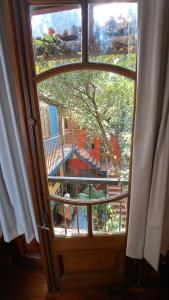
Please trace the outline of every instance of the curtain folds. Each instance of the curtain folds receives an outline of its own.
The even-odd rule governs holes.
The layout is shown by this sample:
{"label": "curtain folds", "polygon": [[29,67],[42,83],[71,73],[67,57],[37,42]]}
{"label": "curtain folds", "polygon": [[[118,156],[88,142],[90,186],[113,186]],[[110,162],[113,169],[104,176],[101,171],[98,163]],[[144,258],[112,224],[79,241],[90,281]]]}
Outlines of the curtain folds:
{"label": "curtain folds", "polygon": [[12,81],[9,75],[6,63],[6,58],[3,52],[1,36],[0,37],[0,97],[1,101],[0,110],[0,235],[3,234],[4,239],[7,243],[19,235],[25,234],[26,240],[29,243],[34,236],[38,241],[38,236],[32,201],[25,166],[20,135],[18,120],[15,108],[14,94],[12,85]]}
{"label": "curtain folds", "polygon": [[169,1],[161,0],[140,0],[138,12],[138,69],[135,126],[133,152],[133,157],[130,210],[127,249],[127,256],[140,259],[145,258],[157,271],[159,262],[160,252],[165,254],[169,248]]}

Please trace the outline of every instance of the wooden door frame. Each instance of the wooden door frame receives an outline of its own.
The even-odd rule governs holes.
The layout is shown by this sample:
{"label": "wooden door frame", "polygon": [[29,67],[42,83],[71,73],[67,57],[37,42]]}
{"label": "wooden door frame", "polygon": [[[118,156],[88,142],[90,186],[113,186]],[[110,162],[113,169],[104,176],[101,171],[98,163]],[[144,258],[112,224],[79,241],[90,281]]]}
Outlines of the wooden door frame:
{"label": "wooden door frame", "polygon": [[[23,149],[32,198],[36,221],[37,224],[42,225],[46,222],[48,224],[48,213],[43,213],[46,212],[43,200],[45,196],[43,182],[40,178],[41,169],[37,153],[38,149],[35,140],[35,135],[37,135],[37,123],[31,110],[30,103],[30,97],[28,87],[28,79],[26,75],[25,64],[26,66],[25,58],[21,50],[22,41],[21,32],[21,27],[18,1],[2,0],[3,17],[4,27],[4,33],[3,44],[7,60],[7,67],[11,75],[10,80],[12,81],[12,85],[14,89],[14,100],[16,100],[16,106],[18,113],[20,125],[20,131],[23,144]],[[47,231],[39,229],[38,231],[39,235],[41,255],[47,279],[48,289],[50,291],[55,290],[55,278],[53,269],[49,243],[50,243],[50,235]]]}
{"label": "wooden door frame", "polygon": [[[49,1],[53,4],[55,0],[51,1],[41,0],[42,1],[28,0],[3,0],[5,25],[9,39],[8,44],[9,61],[12,72],[15,79],[15,83],[21,128],[23,140],[25,159],[27,166],[28,173],[36,219],[37,224],[41,225],[46,224],[51,228],[51,213],[47,204],[48,193],[47,178],[43,149],[43,142],[41,130],[39,108],[38,110],[37,92],[35,87],[37,83],[54,75],[63,72],[86,69],[110,71],[130,78],[136,81],[136,73],[121,67],[102,64],[89,63],[86,58],[87,48],[86,44],[87,40],[83,38],[83,49],[85,49],[83,57],[82,64],[77,64],[58,67],[35,76],[35,74],[31,71],[34,70],[33,63],[33,52],[30,41],[31,35],[30,28],[27,26],[29,18],[28,11],[28,6],[31,4],[44,4]],[[42,256],[46,272],[49,291],[56,289],[55,282],[55,274],[53,269],[51,248],[50,245],[50,240],[53,235],[53,231],[39,230],[40,243]],[[84,28],[86,23],[82,21],[82,27]],[[21,51],[22,47],[26,51]],[[131,0],[127,2],[136,2]]]}

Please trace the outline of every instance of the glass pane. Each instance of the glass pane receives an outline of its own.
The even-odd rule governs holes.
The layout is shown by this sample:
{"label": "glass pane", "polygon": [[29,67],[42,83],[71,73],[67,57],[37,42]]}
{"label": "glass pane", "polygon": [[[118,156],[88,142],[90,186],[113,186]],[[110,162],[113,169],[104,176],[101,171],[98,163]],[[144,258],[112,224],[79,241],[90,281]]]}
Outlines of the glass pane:
{"label": "glass pane", "polygon": [[84,206],[78,206],[65,204],[61,204],[51,200],[50,204],[53,224],[53,228],[55,236],[82,236],[87,235],[88,231],[87,212],[87,208]]}
{"label": "glass pane", "polygon": [[46,6],[31,6],[31,15],[32,37],[33,48],[36,71],[37,74],[57,66],[71,63],[80,62],[81,60],[81,9],[79,5],[69,4],[71,5],[59,5],[44,7]]}
{"label": "glass pane", "polygon": [[129,69],[136,70],[136,57],[137,35],[137,3],[113,3],[113,0],[112,3],[106,4],[89,4],[89,58],[90,62],[99,62],[112,64],[124,67]]}
{"label": "glass pane", "polygon": [[[134,81],[122,76],[113,73],[96,71],[80,71],[61,74],[46,80],[38,84],[38,91],[40,112],[44,151],[48,181],[49,194],[56,197],[56,202],[51,202],[54,231],[56,235],[76,235],[87,234],[88,228],[87,202],[85,206],[85,201],[91,201],[94,199],[104,199],[119,195],[123,192],[128,191],[129,169],[132,129],[134,94]],[[121,232],[125,230],[125,217],[120,213],[121,205],[126,216],[127,208],[122,201],[105,205],[94,206],[92,211],[93,231],[97,233],[105,233]],[[83,206],[56,203],[58,196],[69,201],[71,199],[80,199],[84,201]]]}
{"label": "glass pane", "polygon": [[119,201],[113,203],[97,205],[93,206],[92,218],[93,224],[93,233],[97,235],[104,234],[109,234],[117,232],[125,232],[126,230],[127,210],[127,198],[126,198]]}
{"label": "glass pane", "polygon": [[[73,198],[99,199],[111,194],[109,193],[112,188],[114,194],[118,194],[127,189],[129,176],[129,167],[131,143],[133,113],[134,93],[134,82],[127,78],[113,73],[96,71],[79,71],[75,72],[61,74],[46,80],[38,84],[38,90],[42,132],[47,174],[49,177],[49,191],[51,195],[63,195],[68,192]],[[69,180],[64,181],[64,177],[77,177],[76,182]],[[84,178],[83,182],[80,183],[78,178]],[[51,180],[50,176],[56,176],[55,180]],[[104,183],[108,178],[107,188]],[[58,181],[61,176],[63,181]],[[86,180],[90,177],[92,181]]]}

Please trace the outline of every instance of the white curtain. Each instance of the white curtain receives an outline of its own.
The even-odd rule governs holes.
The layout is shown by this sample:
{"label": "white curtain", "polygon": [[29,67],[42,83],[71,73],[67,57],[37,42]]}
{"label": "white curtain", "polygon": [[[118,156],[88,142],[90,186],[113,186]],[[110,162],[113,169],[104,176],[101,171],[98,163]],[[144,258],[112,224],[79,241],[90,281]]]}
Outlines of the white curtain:
{"label": "white curtain", "polygon": [[14,103],[14,94],[12,88],[12,82],[9,76],[2,46],[2,40],[0,35],[0,235],[2,235],[7,243],[19,235],[24,234],[28,243],[34,236],[38,241],[38,236],[34,213],[28,181],[25,166],[19,128],[17,115]]}
{"label": "white curtain", "polygon": [[132,177],[131,196],[127,250],[127,256],[140,259],[145,258],[157,271],[159,262],[160,253],[165,255],[169,247],[169,1],[163,0],[139,0],[138,17],[138,67],[136,113],[134,140]]}

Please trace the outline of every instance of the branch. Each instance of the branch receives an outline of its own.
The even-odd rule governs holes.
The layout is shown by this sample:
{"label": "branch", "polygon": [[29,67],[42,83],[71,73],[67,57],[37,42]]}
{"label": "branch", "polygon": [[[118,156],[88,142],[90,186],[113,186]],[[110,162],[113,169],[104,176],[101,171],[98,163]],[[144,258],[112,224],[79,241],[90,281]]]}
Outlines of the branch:
{"label": "branch", "polygon": [[112,105],[112,103],[108,102],[105,108],[99,112],[105,114],[107,111]]}
{"label": "branch", "polygon": [[89,81],[90,84],[93,88],[93,97],[91,97],[95,99],[96,87],[93,83],[92,81]]}
{"label": "branch", "polygon": [[[80,97],[82,101],[82,105],[84,102],[89,112],[95,117],[96,116],[94,112],[93,113],[93,109],[92,111],[88,103],[82,96],[82,94]],[[84,106],[84,105],[83,104],[83,106]]]}
{"label": "branch", "polygon": [[83,102],[85,102],[85,103],[88,107],[91,113],[93,113],[93,106],[92,106],[86,101],[87,100],[82,97],[82,95],[83,95],[87,96],[91,101],[92,99],[93,98],[89,96],[91,95],[89,95],[82,90],[76,87],[72,87],[75,88],[73,89],[79,92],[80,93],[81,93],[80,97]]}
{"label": "branch", "polygon": [[86,92],[74,86],[73,87],[74,89],[88,97],[91,101],[92,99],[92,98],[88,92],[87,89],[87,88],[85,85]]}

